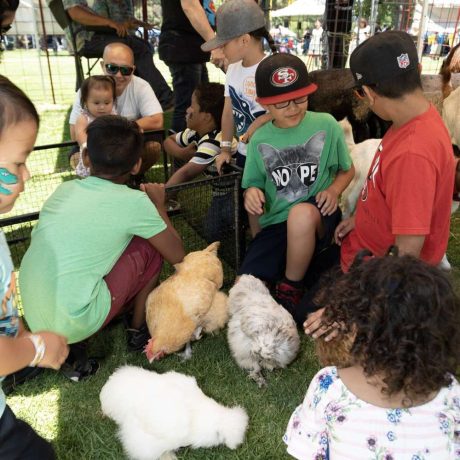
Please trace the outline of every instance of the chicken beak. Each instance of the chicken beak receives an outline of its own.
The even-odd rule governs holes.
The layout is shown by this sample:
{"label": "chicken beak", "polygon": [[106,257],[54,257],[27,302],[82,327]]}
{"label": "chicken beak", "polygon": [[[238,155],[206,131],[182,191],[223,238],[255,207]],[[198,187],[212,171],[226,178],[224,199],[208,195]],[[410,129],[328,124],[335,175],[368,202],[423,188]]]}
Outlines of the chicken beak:
{"label": "chicken beak", "polygon": [[148,342],[144,349],[144,352],[150,364],[151,363],[152,363],[155,358],[155,356],[152,351],[153,345],[153,339],[151,338]]}

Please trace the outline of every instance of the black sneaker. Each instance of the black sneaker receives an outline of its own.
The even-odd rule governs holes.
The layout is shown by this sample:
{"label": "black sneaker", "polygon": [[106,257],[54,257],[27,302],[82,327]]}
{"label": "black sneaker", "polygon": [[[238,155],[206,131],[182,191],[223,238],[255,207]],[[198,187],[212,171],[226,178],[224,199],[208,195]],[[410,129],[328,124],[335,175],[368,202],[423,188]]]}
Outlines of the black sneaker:
{"label": "black sneaker", "polygon": [[75,361],[71,364],[67,361],[61,366],[60,371],[64,376],[71,380],[75,382],[79,382],[91,376],[96,374],[100,367],[100,364],[98,360],[94,358],[88,358],[85,362]]}
{"label": "black sneaker", "polygon": [[131,328],[126,329],[127,335],[127,346],[129,351],[143,351],[148,341],[151,337],[146,324],[143,324],[139,329]]}
{"label": "black sneaker", "polygon": [[34,378],[43,372],[44,369],[39,367],[26,367],[18,371],[5,377],[5,378],[1,384],[3,390],[6,395],[10,394],[16,387]]}
{"label": "black sneaker", "polygon": [[168,199],[165,205],[166,207],[167,213],[170,215],[179,213],[181,210],[181,203],[176,200],[172,199]]}

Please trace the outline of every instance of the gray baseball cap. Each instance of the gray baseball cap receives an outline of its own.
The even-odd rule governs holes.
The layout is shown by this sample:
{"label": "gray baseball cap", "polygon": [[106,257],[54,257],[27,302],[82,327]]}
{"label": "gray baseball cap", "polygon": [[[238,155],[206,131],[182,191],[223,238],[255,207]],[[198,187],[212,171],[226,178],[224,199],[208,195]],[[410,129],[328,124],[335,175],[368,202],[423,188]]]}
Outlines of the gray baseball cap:
{"label": "gray baseball cap", "polygon": [[217,11],[216,16],[216,37],[208,41],[201,45],[201,49],[206,52],[213,50],[222,46],[226,43],[235,38],[258,29],[265,27],[265,19],[263,11],[254,0],[226,0]]}

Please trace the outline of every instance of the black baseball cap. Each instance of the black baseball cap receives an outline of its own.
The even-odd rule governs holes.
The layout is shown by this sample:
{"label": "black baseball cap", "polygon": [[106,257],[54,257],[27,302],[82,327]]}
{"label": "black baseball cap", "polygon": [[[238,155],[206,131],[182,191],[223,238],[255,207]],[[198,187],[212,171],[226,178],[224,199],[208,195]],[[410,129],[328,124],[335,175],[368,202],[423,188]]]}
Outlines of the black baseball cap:
{"label": "black baseball cap", "polygon": [[308,95],[317,90],[317,85],[311,82],[307,69],[303,61],[296,56],[285,53],[275,53],[261,61],[256,70],[255,78],[257,101],[262,104],[274,104]]}
{"label": "black baseball cap", "polygon": [[375,35],[366,40],[355,49],[350,58],[350,66],[355,82],[355,86],[370,85],[375,85],[382,81],[391,79],[403,74],[411,70],[417,69],[419,61],[415,44],[411,36],[405,32],[399,31],[387,31]]}

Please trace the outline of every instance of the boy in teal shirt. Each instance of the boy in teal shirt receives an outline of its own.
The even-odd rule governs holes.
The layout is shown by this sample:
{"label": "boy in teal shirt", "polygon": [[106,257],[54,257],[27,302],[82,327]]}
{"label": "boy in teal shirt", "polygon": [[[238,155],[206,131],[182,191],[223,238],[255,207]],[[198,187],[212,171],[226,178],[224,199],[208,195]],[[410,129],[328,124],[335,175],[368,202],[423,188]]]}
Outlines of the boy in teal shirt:
{"label": "boy in teal shirt", "polygon": [[310,80],[304,63],[296,56],[285,54],[274,54],[261,62],[256,72],[256,89],[258,100],[273,117],[273,121],[259,128],[252,137],[248,147],[248,154],[243,176],[244,204],[249,216],[259,216],[260,229],[252,229],[256,235],[249,248],[238,274],[251,274],[268,282],[276,282],[275,297],[284,307],[293,313],[302,295],[303,280],[313,256],[331,244],[335,228],[339,223],[341,216],[338,206],[338,197],[354,177],[354,168],[340,127],[333,117],[324,113],[307,112],[309,94],[313,93],[317,88]]}
{"label": "boy in teal shirt", "polygon": [[83,152],[84,165],[90,168],[91,175],[83,180],[75,180],[61,184],[45,203],[41,211],[39,221],[32,234],[31,244],[23,259],[20,270],[21,294],[25,317],[32,331],[48,328],[65,336],[71,345],[68,374],[75,380],[82,378],[97,364],[86,359],[82,342],[106,325],[115,317],[131,308],[133,313],[128,335],[128,349],[141,350],[149,338],[145,320],[145,304],[147,296],[156,285],[161,268],[163,258],[172,264],[180,262],[184,255],[183,243],[169,220],[164,205],[164,186],[157,184],[142,184],[141,191],[128,188],[125,184],[131,174],[136,174],[141,166],[142,136],[137,124],[119,116],[102,116],[87,127],[87,148]]}

